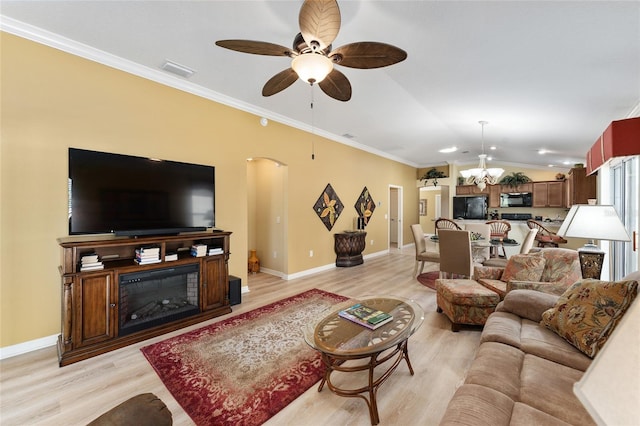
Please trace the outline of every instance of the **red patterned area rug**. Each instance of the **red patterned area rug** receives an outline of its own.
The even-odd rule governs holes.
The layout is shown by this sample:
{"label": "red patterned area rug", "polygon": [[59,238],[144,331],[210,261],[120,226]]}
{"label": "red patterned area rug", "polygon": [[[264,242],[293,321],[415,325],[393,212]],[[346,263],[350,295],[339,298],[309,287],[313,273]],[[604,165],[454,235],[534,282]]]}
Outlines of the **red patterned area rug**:
{"label": "red patterned area rug", "polygon": [[423,285],[434,290],[436,290],[435,280],[439,277],[439,271],[433,271],[429,272],[423,273],[417,276],[417,280]]}
{"label": "red patterned area rug", "polygon": [[303,293],[140,349],[168,389],[197,425],[259,425],[263,423],[320,380],[325,371],[319,353],[309,347],[304,341],[302,328],[312,319],[319,316],[334,304],[348,298],[316,289]]}
{"label": "red patterned area rug", "polygon": [[[435,282],[439,277],[439,271],[432,271],[426,272],[421,274],[417,276],[417,280],[423,285],[436,291],[436,286]],[[464,278],[463,276],[454,274],[450,278]]]}

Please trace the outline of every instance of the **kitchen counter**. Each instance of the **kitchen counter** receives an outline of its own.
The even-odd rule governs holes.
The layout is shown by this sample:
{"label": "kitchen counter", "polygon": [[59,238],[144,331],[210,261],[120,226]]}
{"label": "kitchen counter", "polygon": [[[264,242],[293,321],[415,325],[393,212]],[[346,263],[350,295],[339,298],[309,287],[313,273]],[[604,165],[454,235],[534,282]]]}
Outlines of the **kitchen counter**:
{"label": "kitchen counter", "polygon": [[[529,230],[529,228],[526,221],[514,220],[510,220],[511,230],[508,237],[515,240],[521,244]],[[566,238],[569,243],[559,245],[560,248],[577,249],[585,245],[588,241],[587,239],[577,238]],[[551,232],[557,232],[563,223],[563,220],[558,220],[544,221],[538,221]],[[455,220],[456,223],[464,229],[464,224],[482,224],[488,222],[485,220]],[[511,256],[520,252],[520,245],[516,246],[505,246],[505,249],[507,256]],[[533,247],[537,247],[535,243]]]}

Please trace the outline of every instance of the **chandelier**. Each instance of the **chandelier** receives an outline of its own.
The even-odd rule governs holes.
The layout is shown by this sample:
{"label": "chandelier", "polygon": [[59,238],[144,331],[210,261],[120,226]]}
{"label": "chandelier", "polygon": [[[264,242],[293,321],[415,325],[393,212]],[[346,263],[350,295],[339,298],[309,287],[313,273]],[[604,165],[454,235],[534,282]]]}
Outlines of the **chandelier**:
{"label": "chandelier", "polygon": [[493,185],[497,183],[504,170],[501,168],[487,168],[486,163],[486,158],[487,156],[484,152],[484,126],[489,123],[486,121],[479,121],[479,123],[482,127],[482,152],[479,156],[479,164],[477,168],[474,168],[460,171],[460,173],[465,180],[467,184],[476,185],[480,190],[484,190],[487,184]]}

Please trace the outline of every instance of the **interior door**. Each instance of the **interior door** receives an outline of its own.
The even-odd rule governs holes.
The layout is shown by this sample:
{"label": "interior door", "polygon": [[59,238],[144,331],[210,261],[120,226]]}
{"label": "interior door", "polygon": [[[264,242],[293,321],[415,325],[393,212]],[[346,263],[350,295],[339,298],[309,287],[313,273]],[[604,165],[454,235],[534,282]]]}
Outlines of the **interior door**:
{"label": "interior door", "polygon": [[392,244],[399,249],[401,249],[403,245],[403,232],[402,228],[403,220],[403,189],[401,186],[389,185],[389,223],[389,227],[388,231],[389,239],[389,248],[391,248]]}
{"label": "interior door", "polygon": [[390,188],[389,213],[389,240],[390,244],[396,244],[397,246],[398,240],[398,203],[397,188]]}

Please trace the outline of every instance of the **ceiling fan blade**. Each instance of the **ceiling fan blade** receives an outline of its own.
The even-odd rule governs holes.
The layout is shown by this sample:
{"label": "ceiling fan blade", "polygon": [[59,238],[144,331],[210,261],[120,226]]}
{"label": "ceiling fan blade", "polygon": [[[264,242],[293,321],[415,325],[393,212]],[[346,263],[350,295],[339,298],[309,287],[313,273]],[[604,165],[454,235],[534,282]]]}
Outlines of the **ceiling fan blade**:
{"label": "ceiling fan blade", "polygon": [[351,68],[367,69],[385,67],[402,61],[407,58],[407,54],[404,50],[388,44],[376,42],[357,42],[342,46],[333,50],[329,56],[334,63]]}
{"label": "ceiling fan blade", "polygon": [[266,97],[276,94],[285,89],[294,83],[298,79],[298,75],[296,73],[293,69],[289,68],[277,74],[270,79],[264,86],[262,91],[262,95]]}
{"label": "ceiling fan blade", "polygon": [[214,42],[217,46],[244,53],[273,56],[286,56],[290,57],[294,55],[290,48],[267,42],[247,40],[221,40]]}
{"label": "ceiling fan blade", "polygon": [[300,31],[306,43],[309,47],[318,46],[321,51],[329,46],[335,39],[340,29],[341,23],[341,17],[339,7],[336,0],[305,0],[300,10],[299,17],[299,23]]}
{"label": "ceiling fan blade", "polygon": [[351,97],[352,91],[350,83],[346,76],[338,70],[334,69],[318,84],[323,92],[333,98],[342,101],[348,101]]}

